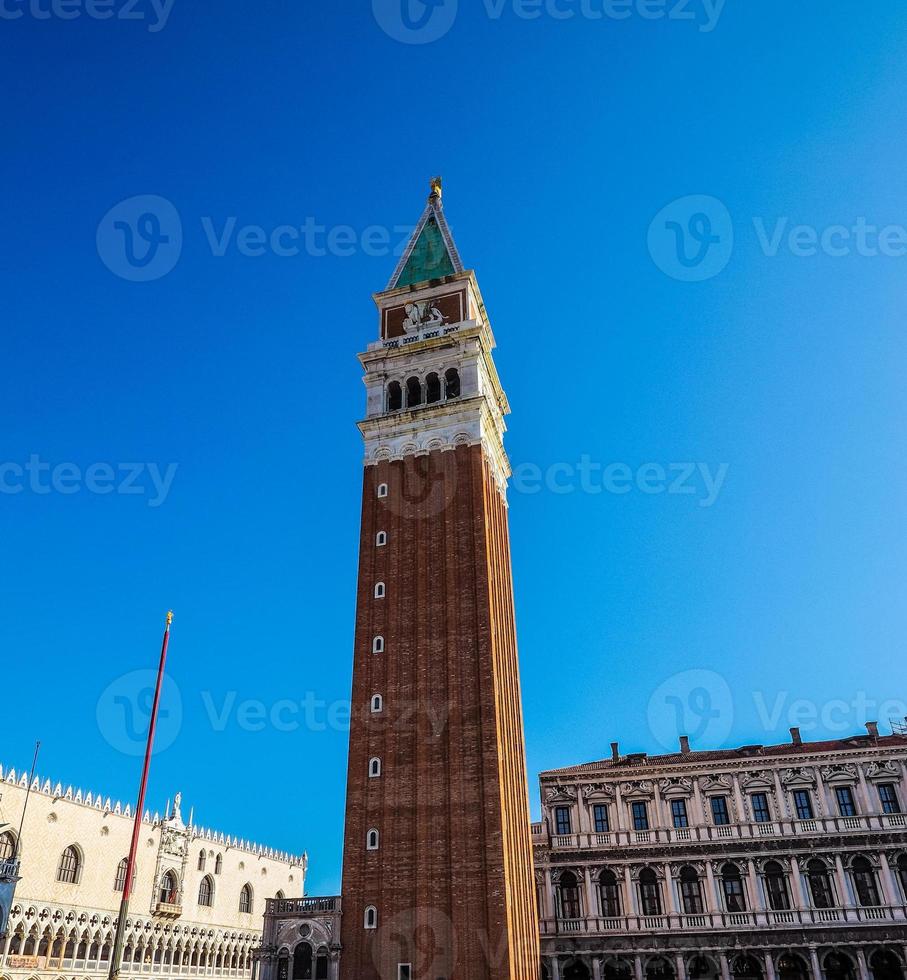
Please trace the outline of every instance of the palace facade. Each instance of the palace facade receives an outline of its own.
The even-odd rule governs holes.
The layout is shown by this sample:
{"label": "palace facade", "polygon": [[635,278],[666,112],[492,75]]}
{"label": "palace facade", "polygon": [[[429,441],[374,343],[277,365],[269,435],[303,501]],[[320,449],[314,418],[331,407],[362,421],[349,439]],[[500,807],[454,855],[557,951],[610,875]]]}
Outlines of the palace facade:
{"label": "palace facade", "polygon": [[[308,859],[265,848],[184,822],[179,795],[164,814],[144,815],[122,970],[127,977],[170,977],[251,978],[252,951],[260,945],[262,917],[266,898],[302,896]],[[133,825],[132,808],[99,795],[37,779],[33,782],[21,839],[21,868],[5,937],[0,940],[0,980],[71,979],[99,980],[108,974]],[[13,859],[28,785],[28,775],[0,769],[0,865]]]}
{"label": "palace facade", "polygon": [[533,830],[542,941],[542,977],[551,980],[903,980],[907,948],[907,735],[881,736],[875,723],[864,734],[836,741],[806,743],[795,728],[789,744],[696,753],[684,738],[678,753],[664,756],[622,755],[614,744],[611,759],[542,773],[540,783],[544,818]]}

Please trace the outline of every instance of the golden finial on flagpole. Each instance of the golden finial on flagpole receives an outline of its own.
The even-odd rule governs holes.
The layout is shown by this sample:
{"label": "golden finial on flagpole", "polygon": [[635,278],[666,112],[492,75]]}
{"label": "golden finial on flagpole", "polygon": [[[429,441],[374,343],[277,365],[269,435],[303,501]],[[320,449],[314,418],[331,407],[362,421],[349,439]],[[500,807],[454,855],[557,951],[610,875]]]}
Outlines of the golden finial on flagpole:
{"label": "golden finial on flagpole", "polygon": [[167,625],[168,627],[172,624],[173,620],[173,612],[172,610],[167,612]]}

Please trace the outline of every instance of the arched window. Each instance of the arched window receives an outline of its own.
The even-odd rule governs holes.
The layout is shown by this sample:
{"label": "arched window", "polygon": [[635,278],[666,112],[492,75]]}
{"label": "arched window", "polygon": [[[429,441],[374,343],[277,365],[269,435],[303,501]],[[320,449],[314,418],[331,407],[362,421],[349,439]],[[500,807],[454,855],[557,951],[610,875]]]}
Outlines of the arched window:
{"label": "arched window", "polygon": [[406,383],[406,403],[408,408],[416,407],[422,404],[422,387],[421,383],[417,377],[410,377]]}
{"label": "arched window", "polygon": [[391,412],[398,411],[402,408],[403,399],[402,390],[400,383],[396,381],[392,381],[388,386],[387,391],[387,411]]}
{"label": "arched window", "polygon": [[381,760],[378,758],[372,758],[369,763],[369,778],[377,778],[381,776]]}
{"label": "arched window", "polygon": [[731,913],[741,913],[747,910],[746,894],[740,870],[736,865],[729,863],[722,868],[722,883],[727,911]]}
{"label": "arched window", "polygon": [[124,858],[118,863],[114,885],[114,891],[119,892],[124,892],[127,873],[128,862],[128,858]]}
{"label": "arched window", "polygon": [[206,866],[206,853],[203,849],[199,854],[197,868],[198,871],[204,871]]}
{"label": "arched window", "polygon": [[387,532],[383,531],[379,531],[376,536],[376,547],[382,547],[386,546],[388,538]]}
{"label": "arched window", "polygon": [[426,400],[428,404],[440,402],[442,394],[441,389],[441,382],[437,373],[430,373],[426,378]]}
{"label": "arched window", "polygon": [[869,963],[874,980],[903,980],[904,973],[896,956],[891,950],[877,950],[870,958]]}
{"label": "arched window", "polygon": [[846,954],[837,951],[829,953],[825,958],[824,965],[824,975],[827,980],[855,980],[856,975],[855,964]]}
{"label": "arched window", "polygon": [[169,871],[162,877],[159,895],[159,899],[160,903],[170,905],[176,904],[177,894],[178,890],[176,876],[172,871]]}
{"label": "arched window", "polygon": [[446,371],[445,378],[446,398],[451,399],[459,397],[461,393],[461,387],[460,378],[458,370],[453,368]]}
{"label": "arched window", "polygon": [[223,863],[223,859],[222,854],[217,854],[215,861],[215,874],[219,875],[222,873]]}
{"label": "arched window", "polygon": [[383,697],[379,694],[374,694],[371,700],[371,712],[376,714],[383,712]]}
{"label": "arched window", "polygon": [[904,898],[905,903],[907,903],[907,855],[903,855],[898,859],[897,866],[899,879]]}
{"label": "arched window", "polygon": [[81,860],[79,851],[74,845],[70,845],[63,852],[61,856],[58,868],[57,879],[59,882],[72,884],[79,882],[81,871]]}
{"label": "arched window", "polygon": [[299,980],[299,978],[308,978],[312,977],[313,954],[313,948],[309,943],[303,942],[296,949],[294,954],[293,973],[294,980]]}
{"label": "arched window", "polygon": [[640,874],[639,885],[641,908],[645,916],[657,916],[662,914],[662,908],[661,895],[657,876],[651,868],[644,868]]}
{"label": "arched window", "polygon": [[375,584],[374,595],[375,599],[383,599],[386,595],[386,588],[385,583],[381,582]]}
{"label": "arched window", "polygon": [[680,871],[680,885],[683,908],[684,913],[688,915],[700,915],[704,913],[704,905],[700,878],[694,867],[686,866]]}
{"label": "arched window", "polygon": [[198,905],[204,907],[212,907],[214,898],[214,885],[213,880],[209,874],[203,878],[200,884],[198,898]]}
{"label": "arched window", "polygon": [[773,911],[788,911],[791,907],[790,894],[786,875],[781,864],[772,860],[765,867],[765,884],[770,907]]}
{"label": "arched window", "polygon": [[854,859],[851,866],[854,886],[859,904],[863,907],[877,907],[881,905],[877,881],[874,869],[868,859],[861,856]]}
{"label": "arched window", "polygon": [[379,831],[376,829],[370,829],[367,834],[367,849],[371,851],[375,851],[379,849]]}
{"label": "arched window", "polygon": [[0,861],[10,860],[14,857],[16,849],[14,836],[11,832],[7,832],[0,835]]}
{"label": "arched window", "polygon": [[582,917],[579,883],[576,875],[569,870],[562,873],[558,887],[557,894],[560,918],[567,920],[576,920]]}
{"label": "arched window", "polygon": [[382,483],[378,486],[377,491],[377,495],[379,499],[382,499],[388,497],[389,489],[387,484]]}
{"label": "arched window", "polygon": [[239,901],[239,911],[242,913],[252,913],[253,909],[253,891],[250,884],[245,884],[241,890]]}
{"label": "arched window", "polygon": [[731,973],[734,980],[762,980],[763,974],[763,969],[760,965],[758,960],[751,956],[743,954],[734,958],[731,963]]}
{"label": "arched window", "polygon": [[329,962],[329,954],[323,950],[318,953],[316,961],[316,965],[315,980],[328,980]]}
{"label": "arched window", "polygon": [[620,890],[616,874],[611,869],[607,869],[600,874],[600,891],[603,916],[611,918],[619,917],[622,913]]}
{"label": "arched window", "polygon": [[836,907],[836,900],[831,878],[827,865],[821,859],[812,859],[807,866],[807,876],[814,907],[818,909],[829,909]]}
{"label": "arched window", "polygon": [[378,920],[378,910],[373,906],[366,907],[364,918],[364,928],[368,930],[373,930],[377,928]]}
{"label": "arched window", "polygon": [[373,653],[383,653],[385,650],[385,641],[383,636],[376,636],[373,640],[373,648],[372,646]]}

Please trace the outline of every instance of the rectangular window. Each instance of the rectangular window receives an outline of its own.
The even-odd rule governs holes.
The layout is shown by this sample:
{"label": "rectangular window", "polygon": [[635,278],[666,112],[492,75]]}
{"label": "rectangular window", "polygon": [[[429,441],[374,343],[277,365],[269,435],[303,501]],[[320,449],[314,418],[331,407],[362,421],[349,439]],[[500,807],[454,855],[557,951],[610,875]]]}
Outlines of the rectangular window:
{"label": "rectangular window", "polygon": [[649,823],[647,805],[645,802],[634,802],[632,805],[632,813],[634,829],[637,831],[645,831],[649,830]]}
{"label": "rectangular window", "polygon": [[607,833],[610,829],[608,807],[605,805],[594,805],[593,810],[594,827],[596,833]]}
{"label": "rectangular window", "polygon": [[561,836],[571,835],[571,812],[569,807],[556,807],[555,812],[556,835]]}
{"label": "rectangular window", "polygon": [[849,787],[838,787],[835,791],[839,812],[842,817],[853,817],[857,814],[853,790]]}
{"label": "rectangular window", "polygon": [[879,794],[883,812],[887,814],[899,814],[901,810],[897,794],[896,787],[892,784],[887,784],[878,786]]}
{"label": "rectangular window", "polygon": [[766,823],[771,822],[771,815],[767,793],[755,793],[751,798],[754,818],[757,823]]}
{"label": "rectangular window", "polygon": [[685,800],[673,800],[671,804],[672,819],[674,828],[677,829],[687,828],[689,825],[687,807]]}
{"label": "rectangular window", "polygon": [[810,820],[814,819],[814,810],[811,795],[807,790],[794,791],[794,801],[797,817],[799,820]]}
{"label": "rectangular window", "polygon": [[730,818],[728,806],[728,801],[726,797],[713,797],[711,800],[711,805],[714,824],[717,826],[724,826],[730,824]]}
{"label": "rectangular window", "polygon": [[412,968],[411,964],[400,964],[398,967],[398,980],[412,980]]}

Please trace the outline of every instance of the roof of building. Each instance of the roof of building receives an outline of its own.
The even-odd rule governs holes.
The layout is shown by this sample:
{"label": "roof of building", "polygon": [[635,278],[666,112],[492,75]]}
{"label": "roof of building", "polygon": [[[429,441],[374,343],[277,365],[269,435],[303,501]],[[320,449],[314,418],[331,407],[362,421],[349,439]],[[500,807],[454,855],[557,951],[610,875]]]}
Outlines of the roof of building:
{"label": "roof of building", "polygon": [[725,763],[748,758],[760,758],[771,759],[819,753],[872,748],[907,748],[907,735],[897,734],[876,737],[865,733],[841,739],[810,742],[792,742],[769,746],[749,745],[733,749],[681,752],[650,756],[644,753],[632,754],[542,772],[540,778],[649,766],[668,767],[682,765],[710,763]]}
{"label": "roof of building", "polygon": [[444,215],[440,177],[432,180],[432,191],[422,215],[386,289],[391,290],[441,278],[465,271],[463,264]]}
{"label": "roof of building", "polygon": [[[116,816],[133,819],[134,807],[98,793],[94,794],[69,785],[65,787],[59,782],[54,784],[50,780],[36,775],[31,783],[31,792],[64,800]],[[185,830],[193,840],[199,839],[241,850],[276,861],[302,867],[307,865],[306,854],[300,856],[263,846],[210,829],[197,826],[190,818],[189,826],[185,827],[180,823],[180,828]],[[14,768],[6,768],[0,765],[0,784],[5,783],[25,790],[29,789],[29,773],[24,770],[18,773]],[[143,815],[142,822],[153,826],[171,821],[172,817],[167,813],[162,817],[160,813],[146,810]]]}

